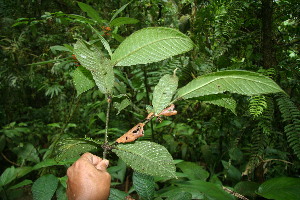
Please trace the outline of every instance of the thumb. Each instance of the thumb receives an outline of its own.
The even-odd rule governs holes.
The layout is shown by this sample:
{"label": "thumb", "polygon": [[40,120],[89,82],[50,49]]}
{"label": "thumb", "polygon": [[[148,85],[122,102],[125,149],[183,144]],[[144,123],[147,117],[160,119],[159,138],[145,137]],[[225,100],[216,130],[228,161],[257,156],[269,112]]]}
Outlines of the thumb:
{"label": "thumb", "polygon": [[103,160],[96,165],[96,169],[103,171],[107,171],[106,170],[109,164],[109,161],[105,159]]}

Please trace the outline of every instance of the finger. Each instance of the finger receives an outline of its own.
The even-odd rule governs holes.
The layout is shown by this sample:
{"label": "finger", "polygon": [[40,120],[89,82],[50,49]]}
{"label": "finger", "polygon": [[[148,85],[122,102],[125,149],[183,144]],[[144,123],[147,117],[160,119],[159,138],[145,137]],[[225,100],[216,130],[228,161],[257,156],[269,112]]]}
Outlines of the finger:
{"label": "finger", "polygon": [[103,159],[97,156],[93,155],[93,159],[92,164],[95,166],[97,166],[102,160]]}
{"label": "finger", "polygon": [[91,163],[93,163],[93,157],[94,155],[88,152],[86,153],[85,153],[78,159],[80,160],[81,159],[89,161]]}
{"label": "finger", "polygon": [[103,171],[107,171],[106,170],[109,164],[109,161],[105,159],[103,160],[96,165],[96,169]]}

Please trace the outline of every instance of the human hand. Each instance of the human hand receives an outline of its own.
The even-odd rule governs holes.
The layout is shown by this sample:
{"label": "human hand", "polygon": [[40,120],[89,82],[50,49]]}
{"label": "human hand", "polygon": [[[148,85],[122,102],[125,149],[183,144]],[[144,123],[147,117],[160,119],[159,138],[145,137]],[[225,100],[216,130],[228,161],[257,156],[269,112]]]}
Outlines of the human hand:
{"label": "human hand", "polygon": [[67,196],[69,200],[107,200],[109,195],[111,178],[110,174],[106,171],[109,161],[101,158],[90,153],[85,153],[70,167],[68,168],[67,173],[68,178],[67,183]]}

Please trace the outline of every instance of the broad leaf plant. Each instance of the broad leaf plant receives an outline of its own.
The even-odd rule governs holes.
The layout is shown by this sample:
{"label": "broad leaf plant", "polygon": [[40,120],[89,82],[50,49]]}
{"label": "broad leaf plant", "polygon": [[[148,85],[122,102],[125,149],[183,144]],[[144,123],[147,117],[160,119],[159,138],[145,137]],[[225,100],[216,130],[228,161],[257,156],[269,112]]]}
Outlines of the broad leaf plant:
{"label": "broad leaf plant", "polygon": [[[99,141],[85,138],[81,139],[69,139],[59,142],[58,147],[58,158],[62,160],[73,156],[77,156],[86,151],[98,147],[103,148],[103,157],[105,158],[108,151],[112,151],[136,172],[152,176],[160,176],[170,178],[176,178],[176,169],[172,157],[165,147],[156,143],[148,141],[135,141],[128,144],[125,140],[122,145],[115,141],[107,141],[107,134],[111,103],[114,96],[113,91],[115,79],[114,74],[114,68],[121,66],[129,66],[157,62],[190,51],[194,45],[190,38],[177,30],[163,27],[154,27],[141,29],[128,37],[120,44],[118,48],[112,51],[107,41],[101,36],[97,30],[91,27],[99,37],[107,53],[101,51],[91,42],[82,40],[78,40],[74,46],[74,54],[81,65],[72,74],[75,86],[78,96],[96,85],[100,91],[106,96],[108,102],[106,120],[106,131],[105,138]],[[164,110],[178,101],[183,100],[197,98],[209,103],[224,107],[235,113],[236,101],[229,95],[232,93],[251,96],[272,93],[284,92],[271,78],[249,71],[221,71],[201,76],[196,78],[183,87],[178,88],[178,80],[175,69],[174,74],[169,74],[163,75],[153,91],[152,106],[150,110],[152,112],[142,124],[148,123],[152,118],[163,114]],[[136,130],[131,129],[132,134],[141,134],[133,140],[143,135],[143,127]]]}

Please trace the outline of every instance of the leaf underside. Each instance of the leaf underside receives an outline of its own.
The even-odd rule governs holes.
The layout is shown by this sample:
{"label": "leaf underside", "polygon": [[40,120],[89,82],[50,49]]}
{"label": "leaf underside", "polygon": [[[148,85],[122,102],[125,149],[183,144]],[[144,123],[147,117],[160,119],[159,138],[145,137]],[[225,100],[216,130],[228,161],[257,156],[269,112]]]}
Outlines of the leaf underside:
{"label": "leaf underside", "polygon": [[96,150],[99,145],[100,147],[100,143],[96,141],[90,139],[84,138],[80,139],[82,138],[74,139],[68,138],[59,142],[56,147],[56,155],[57,153],[56,160],[58,161],[62,161],[80,156],[83,153]]}
{"label": "leaf underside", "polygon": [[74,46],[74,52],[76,57],[83,67],[84,67],[89,70],[92,74],[96,84],[101,92],[105,94],[111,93],[113,87],[114,81],[114,76],[113,67],[111,64],[110,60],[102,56],[100,51],[96,48],[95,47],[90,49],[85,45],[83,41],[79,40],[78,40]]}
{"label": "leaf underside", "polygon": [[223,107],[230,110],[231,111],[236,115],[236,102],[233,98],[228,95],[224,94],[219,94],[217,95],[208,95],[200,98],[200,100],[204,102],[205,103],[211,104]]}
{"label": "leaf underside", "polygon": [[116,147],[116,149],[111,150],[114,152],[128,165],[134,170],[138,172],[143,173],[148,175],[165,177],[174,178],[176,177],[176,168],[173,163],[173,159],[167,149],[161,145],[152,142],[146,141],[138,141],[133,144],[127,144],[125,145],[121,144]]}
{"label": "leaf underside", "polygon": [[246,71],[221,71],[201,76],[193,80],[185,86],[179,89],[177,93],[177,98],[189,99],[190,98],[208,95],[214,94],[218,94],[228,92],[251,96],[253,95],[257,95],[271,93],[283,92],[283,90],[271,79],[257,73]]}
{"label": "leaf underside", "polygon": [[155,186],[154,177],[149,175],[144,174],[137,172],[135,172],[134,171],[132,181],[133,179],[133,185],[135,189],[139,195],[142,199],[151,200],[153,199],[155,191]]}
{"label": "leaf underside", "polygon": [[[75,87],[75,88],[77,92],[77,96],[78,96],[83,93],[87,91],[95,86],[95,83],[90,72],[84,68],[80,66],[81,67],[76,68],[72,74],[73,80]],[[88,76],[90,75],[91,77]]]}
{"label": "leaf underside", "polygon": [[159,113],[170,104],[170,102],[178,86],[178,77],[173,75],[167,75],[169,74],[165,75],[160,79],[158,84],[155,87],[153,94],[153,98],[152,102],[155,114],[157,114]]}
{"label": "leaf underside", "polygon": [[151,27],[142,29],[134,33],[125,39],[115,51],[112,56],[113,65],[120,66],[129,66],[139,64],[145,64],[160,61],[170,57],[190,51],[193,47],[193,43],[190,38],[182,33],[175,29],[159,27]]}

